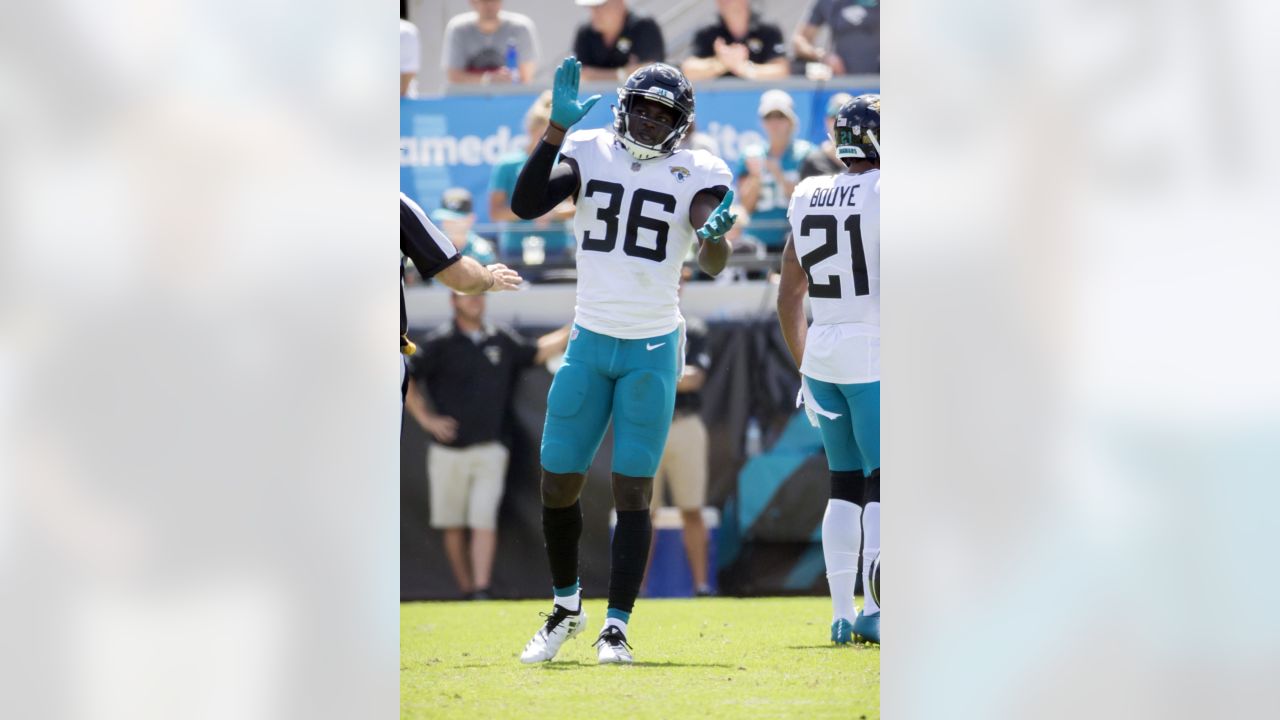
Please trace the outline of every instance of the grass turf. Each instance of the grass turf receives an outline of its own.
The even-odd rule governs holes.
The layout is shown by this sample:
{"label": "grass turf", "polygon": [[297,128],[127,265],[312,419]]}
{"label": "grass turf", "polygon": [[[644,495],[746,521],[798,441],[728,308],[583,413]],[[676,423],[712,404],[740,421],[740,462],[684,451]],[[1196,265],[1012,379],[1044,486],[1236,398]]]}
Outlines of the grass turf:
{"label": "grass turf", "polygon": [[518,661],[520,653],[550,607],[548,601],[517,601],[405,603],[401,607],[401,715],[405,718],[566,718],[615,716],[633,718],[879,718],[879,647],[870,645],[834,646],[829,642],[830,604],[826,598],[705,598],[686,600],[641,599],[628,629],[636,662],[633,666],[598,666],[592,645],[605,617],[605,600],[585,601],[589,622],[582,634],[566,643],[553,662],[526,666]]}

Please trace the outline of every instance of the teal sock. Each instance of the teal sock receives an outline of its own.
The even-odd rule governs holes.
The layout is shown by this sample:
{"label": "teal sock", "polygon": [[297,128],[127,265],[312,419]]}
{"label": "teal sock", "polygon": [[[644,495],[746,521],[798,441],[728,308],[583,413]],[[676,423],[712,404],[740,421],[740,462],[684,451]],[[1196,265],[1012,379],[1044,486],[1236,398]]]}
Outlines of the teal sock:
{"label": "teal sock", "polygon": [[579,612],[581,607],[580,590],[580,582],[575,581],[572,585],[566,587],[560,588],[553,587],[554,599],[554,603],[563,607],[572,612]]}
{"label": "teal sock", "polygon": [[627,627],[631,613],[614,608],[608,608],[604,628],[606,629],[612,626],[617,627],[625,636],[627,632]]}

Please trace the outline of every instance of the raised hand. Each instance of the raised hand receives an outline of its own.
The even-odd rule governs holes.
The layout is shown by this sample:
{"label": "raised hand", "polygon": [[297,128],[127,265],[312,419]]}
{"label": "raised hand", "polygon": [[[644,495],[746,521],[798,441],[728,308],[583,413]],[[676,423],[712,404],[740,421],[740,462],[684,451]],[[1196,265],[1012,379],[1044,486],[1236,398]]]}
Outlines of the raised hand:
{"label": "raised hand", "polygon": [[718,206],[711,214],[702,227],[697,230],[697,234],[700,239],[718,242],[733,226],[738,217],[730,212],[734,197],[734,192],[729,190]]}
{"label": "raised hand", "polygon": [[550,122],[561,129],[567,130],[586,115],[601,96],[593,95],[584,102],[578,100],[581,69],[581,63],[571,56],[566,58],[556,70],[554,81]]}

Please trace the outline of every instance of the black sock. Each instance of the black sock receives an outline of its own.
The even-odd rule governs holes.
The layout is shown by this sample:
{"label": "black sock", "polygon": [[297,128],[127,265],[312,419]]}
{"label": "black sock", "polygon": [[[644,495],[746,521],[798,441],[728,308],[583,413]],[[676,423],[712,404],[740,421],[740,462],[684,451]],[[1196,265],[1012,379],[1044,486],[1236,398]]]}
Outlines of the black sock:
{"label": "black sock", "polygon": [[611,548],[611,574],[608,603],[608,608],[630,613],[640,589],[649,553],[652,529],[649,509],[630,511],[617,511],[617,521]]}
{"label": "black sock", "polygon": [[572,505],[562,508],[553,508],[543,507],[543,528],[546,548],[554,587],[561,588],[572,586],[578,582],[578,547],[583,525],[580,502],[575,501]]}

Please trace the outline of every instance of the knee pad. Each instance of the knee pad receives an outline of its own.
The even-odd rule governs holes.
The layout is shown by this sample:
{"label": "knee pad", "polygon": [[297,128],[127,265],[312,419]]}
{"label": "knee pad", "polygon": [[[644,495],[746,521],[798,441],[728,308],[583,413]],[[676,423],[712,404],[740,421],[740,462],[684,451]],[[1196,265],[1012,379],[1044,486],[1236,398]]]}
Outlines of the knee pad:
{"label": "knee pad", "polygon": [[865,505],[866,479],[861,471],[830,471],[830,498],[849,502],[859,506]]}
{"label": "knee pad", "polygon": [[[615,398],[615,413],[614,434],[615,438],[614,469],[617,474],[634,477],[651,477],[656,474],[671,421],[674,404],[674,383],[667,375],[651,370],[640,370],[628,376],[618,384],[619,393]],[[618,415],[623,422],[618,423]]]}
{"label": "knee pad", "polygon": [[544,469],[542,473],[541,488],[541,494],[544,507],[551,508],[563,508],[573,505],[578,499],[585,484],[585,474],[577,473],[553,473]]}
{"label": "knee pad", "polygon": [[547,421],[541,444],[541,465],[547,470],[554,473],[580,473],[585,471],[590,458],[584,458],[581,440],[571,430],[562,426],[564,421],[577,415],[584,405],[589,384],[586,367],[565,365],[556,374],[547,398]]}
{"label": "knee pad", "polygon": [[612,480],[615,507],[619,512],[632,511],[649,511],[652,494],[653,482],[653,477],[634,477],[613,473]]}
{"label": "knee pad", "polygon": [[629,374],[619,382],[620,395],[615,398],[615,410],[620,410],[625,420],[640,427],[651,427],[670,422],[672,409],[667,407],[674,403],[674,386],[671,379],[668,375],[651,370],[640,370]]}

